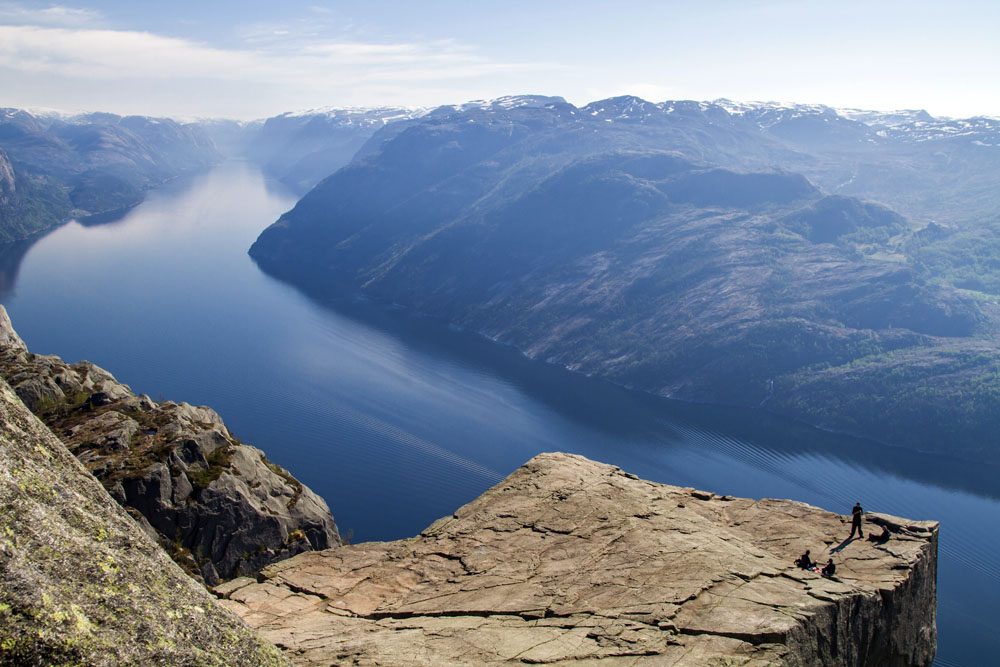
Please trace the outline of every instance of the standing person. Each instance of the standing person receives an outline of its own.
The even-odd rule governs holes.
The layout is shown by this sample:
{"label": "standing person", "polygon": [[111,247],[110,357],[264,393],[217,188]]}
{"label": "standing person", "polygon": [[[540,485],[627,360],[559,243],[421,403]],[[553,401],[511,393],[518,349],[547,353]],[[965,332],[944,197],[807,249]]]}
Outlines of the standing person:
{"label": "standing person", "polygon": [[862,520],[863,510],[859,502],[853,507],[852,514],[852,526],[851,533],[848,539],[854,538],[854,536],[856,530],[860,539],[864,537],[862,530]]}

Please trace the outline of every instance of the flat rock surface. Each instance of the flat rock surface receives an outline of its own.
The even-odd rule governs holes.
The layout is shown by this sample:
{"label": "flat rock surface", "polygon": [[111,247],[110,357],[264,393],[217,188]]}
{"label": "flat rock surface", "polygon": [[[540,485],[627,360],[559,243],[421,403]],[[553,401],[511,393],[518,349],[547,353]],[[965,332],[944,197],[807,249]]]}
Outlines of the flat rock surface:
{"label": "flat rock surface", "polygon": [[[889,526],[892,538],[881,544],[858,540],[843,543],[850,529],[849,518],[793,501],[742,499],[644,481],[617,468],[568,454],[542,454],[476,500],[430,526],[419,537],[387,543],[369,543],[303,554],[265,569],[257,581],[242,578],[215,589],[224,603],[301,665],[362,664],[392,665],[530,663],[814,665],[930,664],[933,658],[937,524],[869,514],[867,520]],[[792,561],[807,548],[816,561],[832,556],[838,568],[835,579],[797,568]]]}

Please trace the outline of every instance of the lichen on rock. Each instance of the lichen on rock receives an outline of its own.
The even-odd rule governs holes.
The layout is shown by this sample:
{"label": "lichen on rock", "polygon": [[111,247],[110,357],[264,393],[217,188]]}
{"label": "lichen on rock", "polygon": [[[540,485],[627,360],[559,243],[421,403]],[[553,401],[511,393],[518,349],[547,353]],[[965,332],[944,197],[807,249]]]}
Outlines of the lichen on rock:
{"label": "lichen on rock", "polygon": [[21,402],[6,382],[0,380],[0,665],[134,665],[275,666],[288,664],[275,647],[260,639],[236,617],[219,606],[206,590],[181,571],[126,513],[73,455]]}

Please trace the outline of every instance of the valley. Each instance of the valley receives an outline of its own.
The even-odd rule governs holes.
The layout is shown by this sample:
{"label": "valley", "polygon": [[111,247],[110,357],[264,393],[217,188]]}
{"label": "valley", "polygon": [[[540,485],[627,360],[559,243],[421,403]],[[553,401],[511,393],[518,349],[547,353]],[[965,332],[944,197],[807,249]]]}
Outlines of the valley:
{"label": "valley", "polygon": [[[58,354],[66,360],[90,359],[151,399],[210,405],[224,420],[232,435],[257,447],[327,501],[343,536],[355,542],[409,537],[476,497],[534,455],[548,451],[567,451],[618,466],[647,480],[752,498],[790,498],[842,513],[860,499],[870,510],[939,520],[938,609],[939,657],[968,665],[998,649],[985,622],[998,592],[997,538],[981,529],[999,514],[995,465],[921,453],[816,429],[755,409],[725,408],[662,399],[527,359],[516,350],[411,311],[358,298],[356,290],[308,294],[262,273],[244,252],[265,225],[295,204],[294,194],[265,179],[247,162],[231,162],[203,175],[161,187],[119,222],[100,226],[67,224],[35,243],[25,254],[11,290],[3,299],[16,328],[33,352]],[[128,277],[109,289],[105,281],[91,279],[109,265]]]}

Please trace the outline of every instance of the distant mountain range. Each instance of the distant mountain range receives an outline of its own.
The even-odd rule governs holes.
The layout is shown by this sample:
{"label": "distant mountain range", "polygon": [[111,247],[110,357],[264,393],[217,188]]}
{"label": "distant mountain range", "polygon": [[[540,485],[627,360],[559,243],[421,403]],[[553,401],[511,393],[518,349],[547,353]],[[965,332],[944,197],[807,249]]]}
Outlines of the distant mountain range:
{"label": "distant mountain range", "polygon": [[522,96],[437,109],[385,124],[358,151],[353,162],[322,181],[257,240],[250,252],[262,267],[316,293],[347,286],[448,320],[524,350],[528,355],[674,398],[758,406],[831,428],[849,430],[918,448],[1000,460],[1000,361],[995,337],[1000,321],[1000,200],[994,187],[1000,174],[1000,123],[993,119],[944,120],[919,112],[875,113],[818,106],[677,101],[655,104],[629,96],[576,107],[557,97]]}
{"label": "distant mountain range", "polygon": [[21,240],[71,217],[94,223],[125,212],[157,184],[232,156],[249,159],[305,197],[255,242],[251,254],[263,268],[315,293],[346,288],[409,306],[518,347],[534,357],[674,398],[753,406],[914,447],[1000,461],[1000,366],[996,338],[1000,323],[1000,119],[943,119],[919,110],[880,112],[796,104],[676,101],[654,103],[626,95],[577,107],[558,97],[513,96],[428,109],[317,109],[250,122],[211,120],[182,123],[166,119],[96,114],[58,116],[11,109],[0,110],[0,241]]}
{"label": "distant mountain range", "polygon": [[97,113],[72,116],[43,115],[15,109],[0,109],[0,242],[19,240],[49,228],[70,216],[84,219],[121,212],[141,201],[147,189],[184,173],[204,168],[220,158],[210,139],[200,128],[167,119]]}
{"label": "distant mountain range", "polygon": [[299,195],[304,194],[323,178],[350,162],[360,147],[377,131],[392,122],[421,117],[427,110],[392,107],[368,109],[360,108],[331,108],[286,113],[263,120],[246,123],[231,121],[200,121],[199,124],[225,154],[245,157],[259,164],[268,175],[282,182]]}

